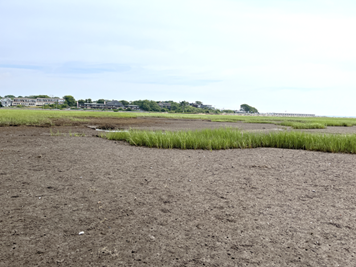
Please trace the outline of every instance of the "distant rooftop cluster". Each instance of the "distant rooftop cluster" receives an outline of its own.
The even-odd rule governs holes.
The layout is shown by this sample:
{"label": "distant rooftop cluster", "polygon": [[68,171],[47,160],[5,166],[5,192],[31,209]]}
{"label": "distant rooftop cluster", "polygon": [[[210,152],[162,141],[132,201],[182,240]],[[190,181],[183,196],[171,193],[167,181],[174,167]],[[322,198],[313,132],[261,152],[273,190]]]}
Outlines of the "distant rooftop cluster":
{"label": "distant rooftop cluster", "polygon": [[109,101],[105,100],[104,103],[99,103],[95,101],[91,103],[89,103],[77,102],[77,106],[78,108],[95,109],[125,109],[138,110],[140,109],[138,105],[125,105],[121,102],[116,100]]}
{"label": "distant rooftop cluster", "polygon": [[58,98],[13,98],[15,99],[7,98],[2,98],[0,101],[3,107],[18,106],[18,105],[25,106],[41,106],[48,105],[57,104],[62,105],[65,101],[64,99]]}

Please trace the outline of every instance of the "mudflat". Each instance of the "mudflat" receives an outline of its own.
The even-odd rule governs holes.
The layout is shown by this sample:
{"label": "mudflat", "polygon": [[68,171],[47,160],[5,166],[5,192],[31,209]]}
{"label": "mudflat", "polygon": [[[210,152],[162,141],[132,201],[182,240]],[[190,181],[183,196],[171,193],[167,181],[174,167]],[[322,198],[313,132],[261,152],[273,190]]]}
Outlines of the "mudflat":
{"label": "mudflat", "polygon": [[[0,230],[0,266],[356,266],[356,202],[355,198],[356,156],[350,155],[266,148],[211,151],[199,150],[164,150],[130,146],[123,142],[115,142],[96,137],[96,132],[83,126],[59,126],[53,130],[68,134],[51,137],[48,128],[26,127],[0,127],[0,199],[1,203]],[[177,127],[177,122],[166,121],[147,126],[150,129],[194,129],[193,125]],[[147,128],[142,122],[136,125],[127,123],[125,127]],[[69,130],[73,133],[85,133],[84,137],[69,136]],[[267,130],[276,125],[260,125],[260,130]],[[221,128],[223,123],[201,122]],[[259,130],[252,124],[245,124],[251,130]]]}

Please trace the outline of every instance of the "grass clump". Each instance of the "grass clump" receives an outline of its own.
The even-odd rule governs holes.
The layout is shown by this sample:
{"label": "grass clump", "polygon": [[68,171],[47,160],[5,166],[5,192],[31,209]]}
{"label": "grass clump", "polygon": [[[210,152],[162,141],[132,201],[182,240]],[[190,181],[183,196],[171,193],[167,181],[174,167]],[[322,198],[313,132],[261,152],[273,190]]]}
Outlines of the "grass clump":
{"label": "grass clump", "polygon": [[144,131],[132,130],[128,132],[119,132],[111,133],[101,136],[110,140],[120,140],[127,141],[129,144],[137,146],[146,146],[152,148],[156,148],[171,149],[175,148],[182,149],[204,149],[213,150],[238,148],[242,149],[246,148],[269,147],[276,148],[297,149],[337,153],[356,153],[356,135],[344,135],[322,134],[317,134],[301,132],[290,132],[286,131],[280,132],[275,132],[267,134],[263,133],[257,133],[243,132],[233,128],[222,128],[218,129],[208,129],[196,131],[184,131],[172,132],[168,131],[164,132]]}
{"label": "grass clump", "polygon": [[326,126],[324,124],[318,123],[310,123],[292,122],[286,121],[281,123],[278,125],[284,126],[288,126],[293,128],[294,129],[326,129]]}

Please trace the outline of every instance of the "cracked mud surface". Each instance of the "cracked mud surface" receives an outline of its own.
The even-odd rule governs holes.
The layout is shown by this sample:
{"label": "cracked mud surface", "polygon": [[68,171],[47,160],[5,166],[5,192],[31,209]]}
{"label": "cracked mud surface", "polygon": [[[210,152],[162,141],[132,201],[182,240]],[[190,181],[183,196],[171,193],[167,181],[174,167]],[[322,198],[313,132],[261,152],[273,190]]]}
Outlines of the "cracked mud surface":
{"label": "cracked mud surface", "polygon": [[195,150],[163,150],[129,146],[125,143],[106,140],[92,136],[93,130],[82,128],[59,127],[60,131],[84,132],[86,137],[50,136],[48,128],[4,127],[0,129],[0,202],[0,266],[347,266],[355,266],[356,244],[355,155],[337,154],[265,148],[211,151]]}

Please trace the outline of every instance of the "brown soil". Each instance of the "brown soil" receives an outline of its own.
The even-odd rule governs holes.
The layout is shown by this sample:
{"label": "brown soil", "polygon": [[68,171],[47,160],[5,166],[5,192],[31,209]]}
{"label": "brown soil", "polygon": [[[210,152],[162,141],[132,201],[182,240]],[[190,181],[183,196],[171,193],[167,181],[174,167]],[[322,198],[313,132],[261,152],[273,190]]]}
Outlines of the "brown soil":
{"label": "brown soil", "polygon": [[[318,133],[356,134],[356,127],[327,127],[327,129],[311,129],[295,130],[290,127],[288,127],[272,124],[245,123],[243,122],[212,122],[208,120],[194,120],[170,119],[149,117],[129,118],[113,118],[109,117],[97,118],[90,117],[86,118],[78,118],[86,121],[73,121],[66,119],[60,119],[55,121],[55,126],[76,126],[81,127],[92,126],[96,126],[101,129],[130,129],[153,130],[168,130],[172,131],[185,130],[196,130],[210,128],[214,128],[229,127],[238,128],[242,130],[264,132],[278,131],[285,129],[296,131],[304,131]],[[45,127],[53,127],[48,124],[44,124]]]}
{"label": "brown soil", "polygon": [[[237,123],[229,122],[212,122],[208,120],[196,120],[170,119],[149,117],[129,118],[110,118],[112,117],[94,118],[90,117],[88,118],[79,118],[85,121],[72,121],[68,119],[60,119],[54,121],[55,126],[96,126],[100,129],[129,129],[154,130],[169,130],[173,131],[182,130],[196,130],[209,128],[236,127],[242,130],[257,131],[270,131],[287,128],[285,127],[277,126],[273,124],[261,124],[251,123],[235,122]],[[53,127],[45,123],[44,127]]]}
{"label": "brown soil", "polygon": [[[95,131],[82,126],[57,128],[60,132],[85,133],[86,137],[50,136],[48,128],[20,127],[0,127],[0,200],[2,205],[0,220],[0,266],[355,266],[356,239],[355,180],[355,155],[333,154],[295,150],[269,149],[223,150],[219,151],[185,150],[164,150],[134,147],[122,142],[115,142],[95,137]],[[193,128],[206,123],[216,128],[219,123],[175,121],[165,124],[168,129]],[[157,129],[165,122],[161,121],[155,125],[134,126],[140,128]],[[253,130],[259,129],[252,124],[245,124]],[[259,125],[266,128],[274,125]]]}

